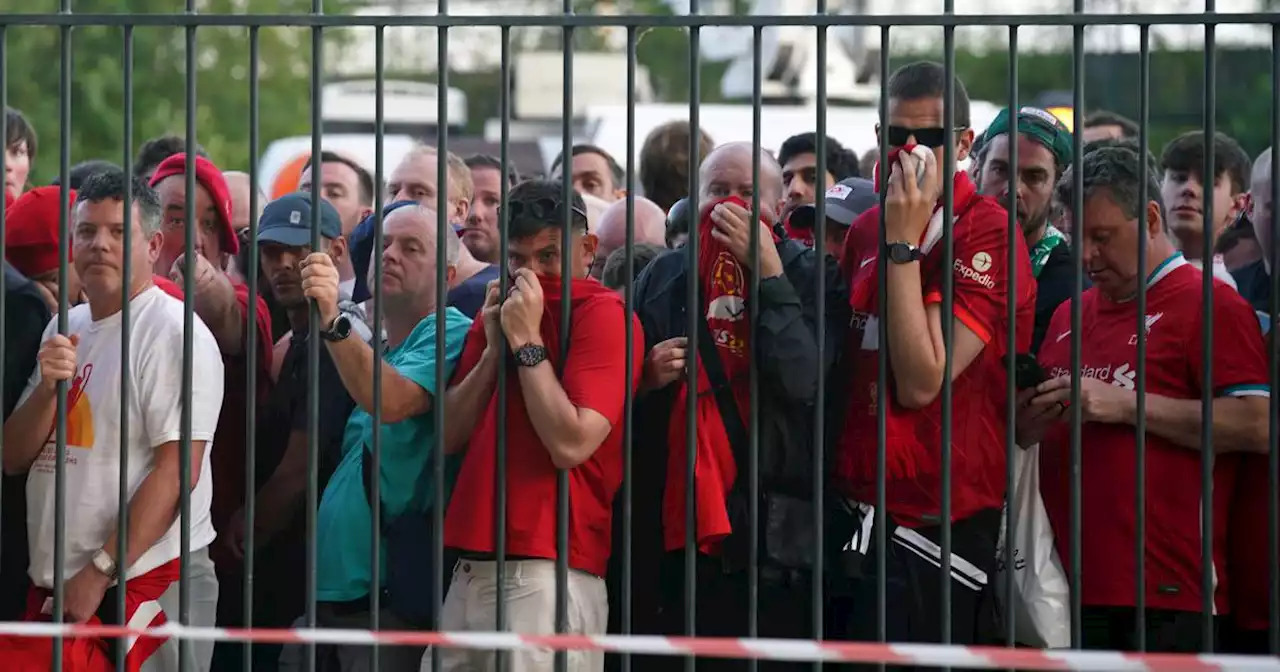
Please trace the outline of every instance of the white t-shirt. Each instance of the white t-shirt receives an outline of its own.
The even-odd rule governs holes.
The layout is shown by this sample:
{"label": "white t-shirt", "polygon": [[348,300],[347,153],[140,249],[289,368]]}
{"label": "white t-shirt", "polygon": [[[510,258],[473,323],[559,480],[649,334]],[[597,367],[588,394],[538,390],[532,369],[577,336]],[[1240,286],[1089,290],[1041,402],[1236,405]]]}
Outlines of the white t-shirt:
{"label": "white t-shirt", "polygon": [[[70,578],[87,565],[116,529],[119,504],[122,318],[119,312],[94,323],[86,303],[69,310],[68,334],[78,334],[77,359],[79,370],[68,389],[64,576]],[[156,447],[181,439],[183,344],[183,303],[152,286],[131,300],[130,393],[128,400],[128,483],[130,499],[153,469]],[[208,327],[196,316],[193,338],[192,441],[207,441],[199,478],[191,494],[191,551],[205,548],[216,538],[210,516],[212,477],[210,454],[223,396],[224,377],[221,353]],[[26,488],[30,558],[29,576],[37,586],[52,588],[54,573],[56,435],[52,436],[30,469]],[[126,573],[130,579],[180,557],[180,531],[178,520]],[[21,401],[30,396],[40,378],[38,366]],[[56,317],[44,331],[45,341],[56,333]]]}

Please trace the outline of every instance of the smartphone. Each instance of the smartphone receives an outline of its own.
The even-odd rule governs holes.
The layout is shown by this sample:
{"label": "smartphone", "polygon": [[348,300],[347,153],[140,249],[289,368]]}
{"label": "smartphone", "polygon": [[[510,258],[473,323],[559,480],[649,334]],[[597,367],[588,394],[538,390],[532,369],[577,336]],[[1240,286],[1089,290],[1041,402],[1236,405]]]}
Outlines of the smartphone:
{"label": "smartphone", "polygon": [[1033,354],[1025,353],[1018,353],[1015,360],[1015,384],[1018,390],[1023,390],[1033,388],[1044,382],[1048,378]]}

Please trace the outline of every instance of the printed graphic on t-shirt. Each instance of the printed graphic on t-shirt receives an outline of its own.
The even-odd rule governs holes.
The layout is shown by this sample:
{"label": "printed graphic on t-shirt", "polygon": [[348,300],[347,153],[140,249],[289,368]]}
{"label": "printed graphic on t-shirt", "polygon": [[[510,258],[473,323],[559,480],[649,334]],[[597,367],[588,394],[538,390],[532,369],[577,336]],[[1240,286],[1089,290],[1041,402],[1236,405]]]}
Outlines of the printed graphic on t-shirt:
{"label": "printed graphic on t-shirt", "polygon": [[[93,371],[93,363],[85,363],[72,382],[67,394],[66,445],[70,448],[77,448],[89,450],[93,448],[95,437],[92,406],[86,390]],[[56,454],[56,436],[51,434],[44,448],[32,467],[33,471],[48,474],[54,473]],[[68,452],[66,456],[66,464],[77,464],[78,460],[75,454]]]}

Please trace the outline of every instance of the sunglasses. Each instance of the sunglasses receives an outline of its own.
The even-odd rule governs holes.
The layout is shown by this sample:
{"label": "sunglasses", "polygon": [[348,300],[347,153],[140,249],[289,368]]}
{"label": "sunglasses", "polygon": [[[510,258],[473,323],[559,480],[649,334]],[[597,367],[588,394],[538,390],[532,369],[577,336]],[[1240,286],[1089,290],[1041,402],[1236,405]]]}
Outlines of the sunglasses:
{"label": "sunglasses", "polygon": [[[505,215],[511,220],[526,218],[544,222],[553,221],[563,221],[564,215],[562,208],[564,204],[561,200],[549,197],[545,197],[530,201],[513,201],[508,203],[504,213],[500,211],[499,216]],[[581,218],[580,224],[585,224],[588,217],[585,211],[574,204],[570,204],[571,214]]]}
{"label": "sunglasses", "polygon": [[[950,141],[951,135],[945,128],[939,127],[913,128],[890,125],[887,129],[889,147],[898,147],[909,144],[909,140],[914,137],[916,144],[932,149],[942,147]],[[967,129],[958,126],[953,132],[960,132]]]}

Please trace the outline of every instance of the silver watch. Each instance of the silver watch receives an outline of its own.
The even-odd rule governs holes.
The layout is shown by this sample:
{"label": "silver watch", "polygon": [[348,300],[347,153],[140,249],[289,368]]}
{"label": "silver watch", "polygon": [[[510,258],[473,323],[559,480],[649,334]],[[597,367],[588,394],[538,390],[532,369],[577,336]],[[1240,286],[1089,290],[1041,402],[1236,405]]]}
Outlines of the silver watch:
{"label": "silver watch", "polygon": [[117,579],[117,564],[105,550],[100,550],[92,556],[92,565],[100,572],[113,580]]}

